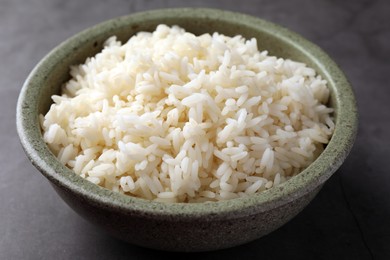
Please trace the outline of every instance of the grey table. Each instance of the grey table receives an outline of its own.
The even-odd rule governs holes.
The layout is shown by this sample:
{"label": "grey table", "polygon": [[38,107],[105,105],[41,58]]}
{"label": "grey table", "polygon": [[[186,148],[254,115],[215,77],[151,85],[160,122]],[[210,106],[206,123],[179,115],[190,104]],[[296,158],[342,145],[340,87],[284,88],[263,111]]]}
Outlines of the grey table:
{"label": "grey table", "polygon": [[289,223],[271,234],[246,245],[217,252],[194,254],[205,259],[234,258],[297,259],[390,259],[390,175],[389,171],[390,149],[390,18],[390,1],[339,1],[333,0],[258,1],[242,0],[218,1],[140,0],[136,1],[114,0],[100,1],[28,0],[0,0],[0,118],[0,150],[0,259],[115,259],[168,257],[184,255],[150,250],[126,244],[107,235],[78,216],[58,197],[48,183],[28,161],[19,143],[15,128],[15,109],[17,97],[24,80],[32,68],[46,53],[63,40],[83,29],[110,18],[139,11],[164,7],[190,6],[222,8],[251,14],[283,25],[301,34],[319,45],[332,56],[345,72],[354,87],[360,111],[360,127],[358,137],[353,150],[345,163],[327,183],[317,197],[305,210]]}

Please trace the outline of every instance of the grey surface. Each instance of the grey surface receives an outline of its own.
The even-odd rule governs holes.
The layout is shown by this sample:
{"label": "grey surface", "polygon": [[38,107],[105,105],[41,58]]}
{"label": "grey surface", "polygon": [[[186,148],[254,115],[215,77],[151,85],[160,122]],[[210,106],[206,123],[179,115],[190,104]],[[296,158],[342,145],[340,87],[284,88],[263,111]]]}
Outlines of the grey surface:
{"label": "grey surface", "polygon": [[17,97],[24,80],[35,64],[49,51],[63,40],[85,28],[110,18],[143,10],[165,7],[194,6],[222,8],[251,14],[283,25],[299,33],[316,43],[332,56],[345,72],[354,87],[360,111],[360,128],[356,144],[347,161],[329,181],[313,202],[296,218],[272,234],[248,244],[228,250],[190,255],[207,259],[230,258],[301,259],[390,259],[390,178],[388,163],[390,156],[390,85],[390,17],[390,1],[308,1],[251,1],[247,0],[233,1],[158,1],[127,1],[121,0],[99,1],[0,0],[0,103],[1,109],[0,140],[2,144],[0,162],[0,259],[114,259],[170,257],[183,255],[149,250],[129,245],[110,237],[78,216],[62,202],[48,183],[27,160],[19,143],[15,128],[15,109]]}

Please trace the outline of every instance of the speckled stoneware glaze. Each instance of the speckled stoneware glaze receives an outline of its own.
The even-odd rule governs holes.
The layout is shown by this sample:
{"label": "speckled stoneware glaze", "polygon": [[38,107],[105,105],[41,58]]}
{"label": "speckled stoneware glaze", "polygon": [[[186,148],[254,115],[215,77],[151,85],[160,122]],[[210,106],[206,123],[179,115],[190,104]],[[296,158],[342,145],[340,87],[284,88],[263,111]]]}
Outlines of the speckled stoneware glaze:
{"label": "speckled stoneware glaze", "polygon": [[[36,66],[27,79],[20,94],[17,107],[17,128],[22,145],[32,163],[51,183],[60,196],[77,212],[83,217],[101,227],[113,235],[130,243],[150,248],[174,251],[202,251],[226,248],[245,243],[264,236],[284,224],[300,212],[313,198],[321,188],[324,182],[332,175],[345,159],[353,144],[357,129],[357,112],[354,96],[350,86],[345,77],[336,64],[318,47],[293,32],[269,22],[253,17],[241,14],[211,9],[163,9],[135,14],[110,20],[88,29],[67,40],[53,50]],[[335,108],[336,128],[333,137],[323,153],[304,171],[287,182],[265,192],[248,197],[219,202],[195,204],[153,202],[116,193],[95,185],[78,176],[59,162],[44,143],[40,129],[38,115],[47,113],[51,102],[51,95],[59,93],[61,84],[69,79],[69,66],[81,63],[88,57],[94,55],[101,50],[103,42],[110,36],[115,35],[123,42],[139,31],[153,31],[157,25],[163,23],[171,25],[177,24],[196,34],[219,32],[231,36],[240,34],[247,38],[256,37],[260,49],[269,50],[270,54],[303,62],[314,68],[328,81],[331,92],[330,105]]]}

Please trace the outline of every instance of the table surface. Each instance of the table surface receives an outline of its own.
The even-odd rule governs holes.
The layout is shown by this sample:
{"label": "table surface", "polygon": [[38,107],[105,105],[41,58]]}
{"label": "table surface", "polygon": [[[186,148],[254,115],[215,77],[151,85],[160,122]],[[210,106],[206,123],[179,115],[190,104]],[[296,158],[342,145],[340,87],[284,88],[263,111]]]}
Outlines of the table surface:
{"label": "table surface", "polygon": [[95,1],[31,0],[0,0],[0,102],[1,110],[0,139],[2,144],[0,162],[0,259],[113,259],[169,257],[178,254],[149,250],[124,243],[109,236],[77,215],[60,199],[46,180],[28,161],[19,143],[15,128],[15,108],[18,95],[24,80],[37,62],[49,51],[66,38],[94,24],[114,17],[150,9],[185,6],[218,8],[248,13],[280,24],[301,34],[321,47],[332,56],[346,74],[353,86],[358,102],[360,117],[358,138],[351,153],[343,165],[324,186],[322,190],[306,209],[286,225],[267,236],[245,245],[230,249],[195,255],[206,259],[225,258],[229,259],[253,257],[303,259],[390,259],[390,177],[388,164],[390,157],[390,118],[390,80],[390,1],[346,1],[326,0],[263,1],[239,0],[219,1],[139,0],[133,1],[117,0]]}

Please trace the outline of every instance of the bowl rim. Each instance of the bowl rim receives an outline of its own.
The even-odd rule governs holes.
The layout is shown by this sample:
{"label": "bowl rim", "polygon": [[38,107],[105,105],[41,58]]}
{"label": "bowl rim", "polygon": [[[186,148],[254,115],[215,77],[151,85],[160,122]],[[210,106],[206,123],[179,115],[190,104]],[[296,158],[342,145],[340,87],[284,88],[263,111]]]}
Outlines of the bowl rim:
{"label": "bowl rim", "polygon": [[[209,8],[173,8],[169,9],[160,9],[136,13],[111,19],[86,29],[61,43],[45,56],[30,73],[23,86],[18,99],[16,117],[17,130],[22,146],[33,165],[48,179],[55,185],[67,191],[82,197],[92,204],[127,214],[135,214],[150,217],[170,218],[180,216],[182,220],[200,218],[209,220],[214,219],[222,219],[228,216],[237,218],[280,207],[312,191],[323,184],[337,169],[342,163],[350,151],[356,137],[358,121],[357,106],[351,86],[343,73],[332,59],[322,50],[318,46],[299,35],[281,26],[265,20],[245,14]],[[77,45],[80,39],[97,36],[101,31],[123,24],[128,25],[150,19],[163,19],[168,17],[195,19],[209,19],[233,23],[270,34],[282,41],[293,46],[312,60],[320,69],[334,90],[335,100],[338,107],[336,125],[332,138],[320,156],[303,171],[286,182],[262,193],[255,194],[247,197],[208,203],[169,203],[152,201],[121,194],[93,184],[79,176],[59,162],[51,152],[43,141],[39,125],[37,104],[33,102],[39,95],[39,82],[42,78],[41,74],[45,74],[46,68],[54,63],[59,51],[65,49],[70,50]]]}

